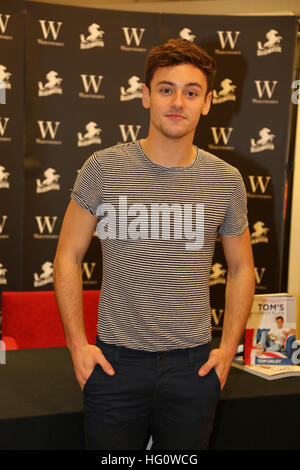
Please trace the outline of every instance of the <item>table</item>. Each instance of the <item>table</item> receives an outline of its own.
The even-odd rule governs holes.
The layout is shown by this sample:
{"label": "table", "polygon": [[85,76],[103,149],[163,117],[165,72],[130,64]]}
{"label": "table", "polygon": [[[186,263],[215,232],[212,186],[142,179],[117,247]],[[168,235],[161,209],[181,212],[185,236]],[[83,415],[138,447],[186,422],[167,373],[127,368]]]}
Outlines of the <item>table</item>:
{"label": "table", "polygon": [[[6,352],[6,364],[0,366],[0,450],[47,450],[51,449],[80,450],[85,448],[83,424],[83,400],[81,390],[76,380],[69,351],[64,348],[31,349]],[[227,382],[222,392],[216,413],[215,424],[210,443],[210,450],[269,449],[300,450],[300,433],[298,423],[298,417],[300,413],[300,377],[285,378],[273,381],[268,381],[231,367]]]}

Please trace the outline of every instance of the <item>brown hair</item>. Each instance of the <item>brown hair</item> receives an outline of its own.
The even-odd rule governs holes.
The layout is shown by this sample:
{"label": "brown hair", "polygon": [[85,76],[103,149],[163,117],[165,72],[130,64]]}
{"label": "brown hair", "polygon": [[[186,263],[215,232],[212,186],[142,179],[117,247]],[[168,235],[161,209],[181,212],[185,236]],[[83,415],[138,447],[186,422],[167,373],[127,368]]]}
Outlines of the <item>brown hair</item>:
{"label": "brown hair", "polygon": [[171,39],[162,45],[153,47],[149,52],[146,60],[145,69],[145,83],[150,91],[150,85],[155,71],[158,68],[178,65],[186,63],[191,64],[198,68],[206,75],[207,81],[207,93],[211,91],[216,72],[216,67],[215,62],[208,52],[199,46],[185,39],[178,38],[180,39]]}

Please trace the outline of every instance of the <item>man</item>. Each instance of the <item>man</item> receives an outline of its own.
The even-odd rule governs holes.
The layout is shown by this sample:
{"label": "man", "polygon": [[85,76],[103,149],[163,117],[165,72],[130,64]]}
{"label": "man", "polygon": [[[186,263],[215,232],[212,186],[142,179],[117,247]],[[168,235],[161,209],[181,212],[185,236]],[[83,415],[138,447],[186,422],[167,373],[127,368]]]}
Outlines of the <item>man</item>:
{"label": "man", "polygon": [[[245,188],[240,173],[230,165],[193,145],[194,133],[200,117],[209,113],[212,95],[211,88],[215,70],[214,62],[207,52],[186,40],[179,39],[151,49],[146,62],[146,83],[143,87],[142,104],[150,113],[149,135],[141,141],[119,145],[96,152],[86,161],[75,183],[60,235],[54,267],[55,288],[67,342],[72,358],[77,379],[83,391],[87,442],[90,449],[144,449],[149,428],[153,439],[153,449],[207,449],[217,402],[225,382],[251,307],[254,293],[254,272],[247,217]],[[84,329],[82,308],[81,263],[96,228],[102,245],[103,269],[96,345],[88,344]],[[210,351],[211,319],[208,282],[217,233],[220,233],[228,268],[224,325],[220,347]],[[171,211],[175,219],[170,225]]]}
{"label": "man", "polygon": [[262,355],[266,351],[276,352],[281,351],[284,345],[285,339],[288,337],[286,336],[297,333],[295,329],[285,330],[283,324],[284,326],[284,320],[282,316],[277,316],[275,320],[277,326],[270,329],[269,331],[265,330],[262,331],[260,340],[256,347],[258,350],[258,355]]}

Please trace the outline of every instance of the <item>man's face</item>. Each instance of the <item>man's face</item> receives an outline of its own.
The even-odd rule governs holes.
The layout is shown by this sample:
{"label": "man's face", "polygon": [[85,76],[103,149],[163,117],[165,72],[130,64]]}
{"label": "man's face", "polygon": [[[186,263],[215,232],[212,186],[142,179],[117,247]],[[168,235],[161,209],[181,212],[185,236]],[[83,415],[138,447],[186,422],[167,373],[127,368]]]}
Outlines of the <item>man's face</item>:
{"label": "man's face", "polygon": [[206,97],[207,81],[205,74],[198,68],[190,64],[182,64],[174,66],[158,68],[154,74],[151,83],[151,92],[144,84],[142,101],[145,108],[150,110],[150,127],[153,132],[157,132],[169,138],[177,139],[183,137],[188,134],[194,133],[201,115],[205,115],[209,112],[211,100],[211,91]]}
{"label": "man's face", "polygon": [[283,326],[283,320],[281,318],[277,318],[279,319],[276,319],[277,326],[278,328],[282,328]]}

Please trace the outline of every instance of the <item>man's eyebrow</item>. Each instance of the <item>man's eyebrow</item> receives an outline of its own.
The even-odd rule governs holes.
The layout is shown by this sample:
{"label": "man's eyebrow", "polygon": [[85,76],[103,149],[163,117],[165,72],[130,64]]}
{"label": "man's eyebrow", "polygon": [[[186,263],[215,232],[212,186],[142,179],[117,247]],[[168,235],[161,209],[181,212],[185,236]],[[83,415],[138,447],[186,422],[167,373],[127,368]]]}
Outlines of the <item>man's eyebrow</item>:
{"label": "man's eyebrow", "polygon": [[[164,80],[157,83],[156,86],[164,85],[168,85],[172,86],[176,85],[176,83],[169,81]],[[202,89],[202,85],[197,82],[189,82],[184,86],[195,86],[200,88],[201,89]]]}

